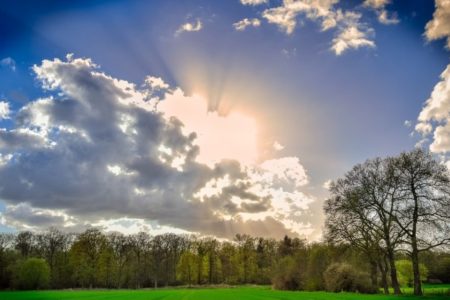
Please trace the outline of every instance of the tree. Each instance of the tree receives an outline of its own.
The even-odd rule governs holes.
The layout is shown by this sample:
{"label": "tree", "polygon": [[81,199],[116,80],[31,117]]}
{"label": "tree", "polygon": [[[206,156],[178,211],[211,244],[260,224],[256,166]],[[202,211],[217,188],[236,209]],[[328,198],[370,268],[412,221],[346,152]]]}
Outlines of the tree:
{"label": "tree", "polygon": [[[381,251],[385,253],[389,264],[392,285],[396,295],[401,293],[398,281],[395,263],[395,254],[396,248],[402,241],[404,233],[396,224],[394,211],[397,206],[398,199],[396,195],[400,185],[399,180],[394,174],[394,170],[389,160],[377,158],[355,166],[342,178],[333,183],[330,190],[332,197],[326,201],[324,208],[327,216],[326,225],[329,239],[343,240],[364,250],[371,260],[381,261]],[[379,268],[383,271],[387,268]]]}
{"label": "tree", "polygon": [[50,268],[50,286],[55,287],[61,286],[58,283],[58,279],[61,279],[62,276],[57,275],[64,275],[57,272],[61,272],[61,265],[67,263],[64,256],[63,258],[61,255],[67,248],[67,244],[69,240],[69,236],[61,232],[55,228],[50,228],[49,230],[42,234],[36,236],[36,244],[39,252],[46,260]]}
{"label": "tree", "polygon": [[33,247],[34,240],[34,236],[32,232],[28,231],[24,231],[22,232],[21,232],[16,236],[15,247],[20,253],[22,257],[27,257],[31,254]]}
{"label": "tree", "polygon": [[400,189],[396,196],[399,200],[394,210],[391,214],[398,225],[408,238],[404,241],[410,246],[409,254],[412,261],[414,280],[414,295],[423,295],[421,284],[419,256],[420,252],[429,250],[441,246],[450,244],[450,175],[446,166],[438,162],[428,153],[419,148],[412,151],[401,153],[398,157],[392,158],[390,162],[400,183]]}
{"label": "tree", "polygon": [[36,258],[28,258],[23,261],[20,261],[16,267],[15,272],[15,278],[16,286],[20,289],[30,290],[43,289],[49,287],[50,273],[50,269],[47,263],[44,259]]}
{"label": "tree", "polygon": [[10,279],[10,271],[8,267],[9,263],[11,263],[11,253],[10,248],[12,245],[14,240],[14,236],[12,234],[4,233],[0,233],[0,288],[4,288],[8,287]]}
{"label": "tree", "polygon": [[97,285],[98,270],[100,255],[107,245],[107,240],[105,235],[97,229],[87,229],[85,232],[79,235],[70,250],[70,259],[73,270],[73,277],[78,286],[91,288]]}
{"label": "tree", "polygon": [[255,269],[255,239],[249,235],[243,234],[236,234],[235,239],[237,246],[240,268],[242,270],[240,280],[243,283],[248,283],[250,282]]}
{"label": "tree", "polygon": [[195,255],[191,252],[190,251],[186,251],[181,255],[180,260],[177,267],[179,279],[183,282],[188,284],[190,288],[197,277],[196,259]]}

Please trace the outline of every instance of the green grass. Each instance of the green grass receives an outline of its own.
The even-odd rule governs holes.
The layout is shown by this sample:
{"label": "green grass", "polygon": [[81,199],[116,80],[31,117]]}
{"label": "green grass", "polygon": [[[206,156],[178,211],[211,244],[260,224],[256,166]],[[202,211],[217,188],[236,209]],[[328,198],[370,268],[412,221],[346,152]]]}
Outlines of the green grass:
{"label": "green grass", "polygon": [[366,299],[381,300],[406,299],[410,300],[421,299],[438,299],[440,300],[449,299],[448,289],[450,285],[425,286],[426,297],[415,297],[411,295],[398,296],[390,295],[387,296],[379,294],[375,295],[367,295],[348,293],[305,292],[275,291],[268,287],[247,287],[225,288],[177,289],[139,290],[85,290],[43,291],[12,291],[0,292],[0,299],[5,300],[73,300],[77,299],[86,300],[158,300],[207,300],[239,300],[243,299],[256,300],[263,299],[292,300],[296,299],[301,300],[349,300]]}

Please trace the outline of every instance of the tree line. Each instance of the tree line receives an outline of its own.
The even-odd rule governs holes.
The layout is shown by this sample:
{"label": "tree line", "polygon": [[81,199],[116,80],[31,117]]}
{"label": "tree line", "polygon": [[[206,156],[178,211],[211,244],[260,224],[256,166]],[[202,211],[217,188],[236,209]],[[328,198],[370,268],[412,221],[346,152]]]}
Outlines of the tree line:
{"label": "tree line", "polygon": [[450,253],[446,247],[449,241],[449,179],[448,170],[428,154],[419,149],[392,158],[374,159],[358,165],[331,185],[330,196],[324,207],[326,218],[324,239],[320,242],[309,243],[305,240],[286,236],[278,240],[239,234],[232,240],[219,240],[215,238],[192,235],[178,235],[170,233],[153,236],[146,232],[129,235],[118,233],[105,233],[94,227],[78,234],[65,233],[54,228],[38,233],[27,231],[12,234],[0,233],[0,289],[122,288],[153,288],[182,285],[190,286],[224,284],[230,285],[245,284],[258,284],[271,285],[276,289],[346,291],[375,293],[381,288],[388,294],[391,286],[397,295],[401,286],[414,286],[415,293],[422,294],[421,282],[427,280],[434,282],[450,282]]}
{"label": "tree line", "polygon": [[[104,233],[98,229],[89,229],[80,234],[67,234],[52,228],[43,233],[21,232],[17,234],[0,233],[0,289],[125,288],[142,288],[183,285],[188,286],[222,284],[234,285],[241,284],[272,284],[276,289],[376,292],[379,285],[378,279],[369,276],[372,265],[367,259],[365,251],[345,244],[333,244],[326,242],[308,243],[304,240],[286,236],[280,240],[257,238],[246,235],[236,235],[233,241],[222,241],[212,238],[201,238],[197,236],[177,235],[170,233],[154,236],[144,232],[127,236],[119,233]],[[420,253],[429,268],[430,277],[444,281],[450,281],[450,253],[434,251]],[[411,279],[411,265],[407,256],[400,253],[396,256],[398,266],[403,266],[406,260],[406,270],[399,273],[406,279],[403,284],[407,285]]]}

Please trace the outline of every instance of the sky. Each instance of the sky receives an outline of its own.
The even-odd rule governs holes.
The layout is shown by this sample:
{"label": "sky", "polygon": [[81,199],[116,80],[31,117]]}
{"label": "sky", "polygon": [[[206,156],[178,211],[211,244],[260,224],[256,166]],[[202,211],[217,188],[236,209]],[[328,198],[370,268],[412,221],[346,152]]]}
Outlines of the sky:
{"label": "sky", "polygon": [[240,233],[281,239],[285,234],[313,240],[320,240],[324,219],[322,206],[328,195],[327,186],[356,164],[371,158],[393,155],[419,147],[427,148],[441,162],[450,166],[450,0],[250,0],[58,1],[54,0],[30,1],[19,0],[0,3],[0,231],[43,230],[51,226],[75,233],[93,226],[109,231],[132,233],[144,230],[154,234],[167,232],[200,234],[228,239]]}

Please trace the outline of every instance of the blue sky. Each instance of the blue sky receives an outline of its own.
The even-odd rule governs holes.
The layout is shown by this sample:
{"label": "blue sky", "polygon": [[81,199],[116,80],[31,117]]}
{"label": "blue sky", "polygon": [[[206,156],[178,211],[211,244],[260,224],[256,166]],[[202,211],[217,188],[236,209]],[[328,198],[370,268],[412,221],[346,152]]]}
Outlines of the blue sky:
{"label": "blue sky", "polygon": [[[281,186],[253,183],[268,189],[258,193],[270,196],[272,202],[251,216],[251,212],[243,210],[245,200],[233,193],[231,202],[239,209],[222,213],[221,206],[203,213],[214,215],[213,224],[236,219],[240,225],[224,226],[248,231],[247,222],[262,222],[274,235],[286,232],[318,238],[322,222],[321,204],[328,194],[323,184],[340,176],[353,165],[371,157],[393,155],[413,148],[418,142],[427,147],[437,140],[435,130],[448,119],[433,116],[417,121],[419,116],[437,83],[448,79],[439,77],[449,63],[445,29],[426,30],[426,26],[435,16],[444,19],[438,24],[449,24],[448,14],[436,15],[442,1],[336,1],[270,0],[258,5],[239,1],[80,1],[68,4],[57,1],[14,1],[0,8],[0,100],[9,103],[10,116],[0,121],[0,125],[6,132],[26,128],[36,130],[37,124],[23,124],[23,110],[39,98],[52,96],[54,101],[82,97],[60,84],[50,90],[41,85],[52,76],[63,76],[57,71],[43,68],[42,62],[45,58],[56,65],[55,57],[65,62],[66,54],[73,53],[73,58],[90,59],[100,67],[92,68],[83,60],[84,66],[91,71],[100,70],[109,76],[133,83],[139,92],[147,76],[159,78],[170,86],[170,91],[161,90],[162,114],[172,114],[199,136],[210,136],[202,131],[222,122],[233,129],[232,119],[249,125],[245,118],[253,119],[256,129],[254,161],[250,163],[235,155],[227,157],[226,150],[220,159],[235,159],[249,174],[246,180],[256,181],[254,174],[267,172],[270,164],[271,179],[291,174]],[[72,230],[91,224],[108,227],[124,218],[134,219],[135,224],[159,224],[168,230],[180,230],[225,236],[235,233],[232,229],[204,232],[194,219],[189,222],[174,222],[172,218],[161,217],[163,211],[137,214],[132,210],[113,209],[113,205],[98,208],[98,217],[82,218],[83,210],[75,205],[64,205],[60,194],[46,195],[55,198],[52,202],[34,199],[33,194],[23,195],[11,189],[0,195],[3,229],[41,228],[64,220],[63,225]],[[38,155],[31,144],[13,148],[4,141],[0,142],[2,156],[10,154],[15,158],[8,161],[3,174],[23,180],[23,165],[34,167],[52,164],[52,153]],[[217,114],[198,122],[175,106],[182,107],[173,91],[178,88],[184,92],[182,98],[208,102],[203,108]],[[284,21],[275,22],[271,19],[282,9],[290,10],[296,23],[291,30]],[[250,21],[257,19],[258,25],[239,30],[233,25],[246,18]],[[236,133],[229,143],[254,139],[243,133]],[[351,45],[339,52],[332,46],[346,38]],[[432,124],[433,130],[426,132],[414,129],[417,123]],[[448,149],[441,143],[435,152],[445,161]],[[58,176],[59,172],[71,172],[62,166],[42,176]],[[203,146],[199,137],[200,155],[219,150]],[[229,200],[222,190],[214,201],[224,203]],[[293,7],[300,2],[308,4],[308,10],[296,11]],[[288,199],[301,199],[296,207],[281,203]],[[196,162],[214,170],[214,164],[198,158]],[[63,143],[54,136],[45,136],[59,146]],[[30,216],[49,216],[39,223]],[[294,218],[292,210],[301,208],[302,214]],[[44,182],[42,188],[51,193],[51,186]],[[326,20],[333,22],[333,26],[324,30]],[[36,184],[31,177],[26,180],[34,189]],[[44,72],[40,79],[34,66]],[[276,143],[283,147],[277,150],[271,147]],[[251,125],[241,131],[252,132]],[[233,132],[216,132],[225,136]],[[282,189],[286,194],[271,192]],[[60,186],[71,185],[61,180]],[[240,185],[238,180],[227,183]],[[254,188],[246,191],[258,194]],[[144,201],[131,198],[125,201]]]}

